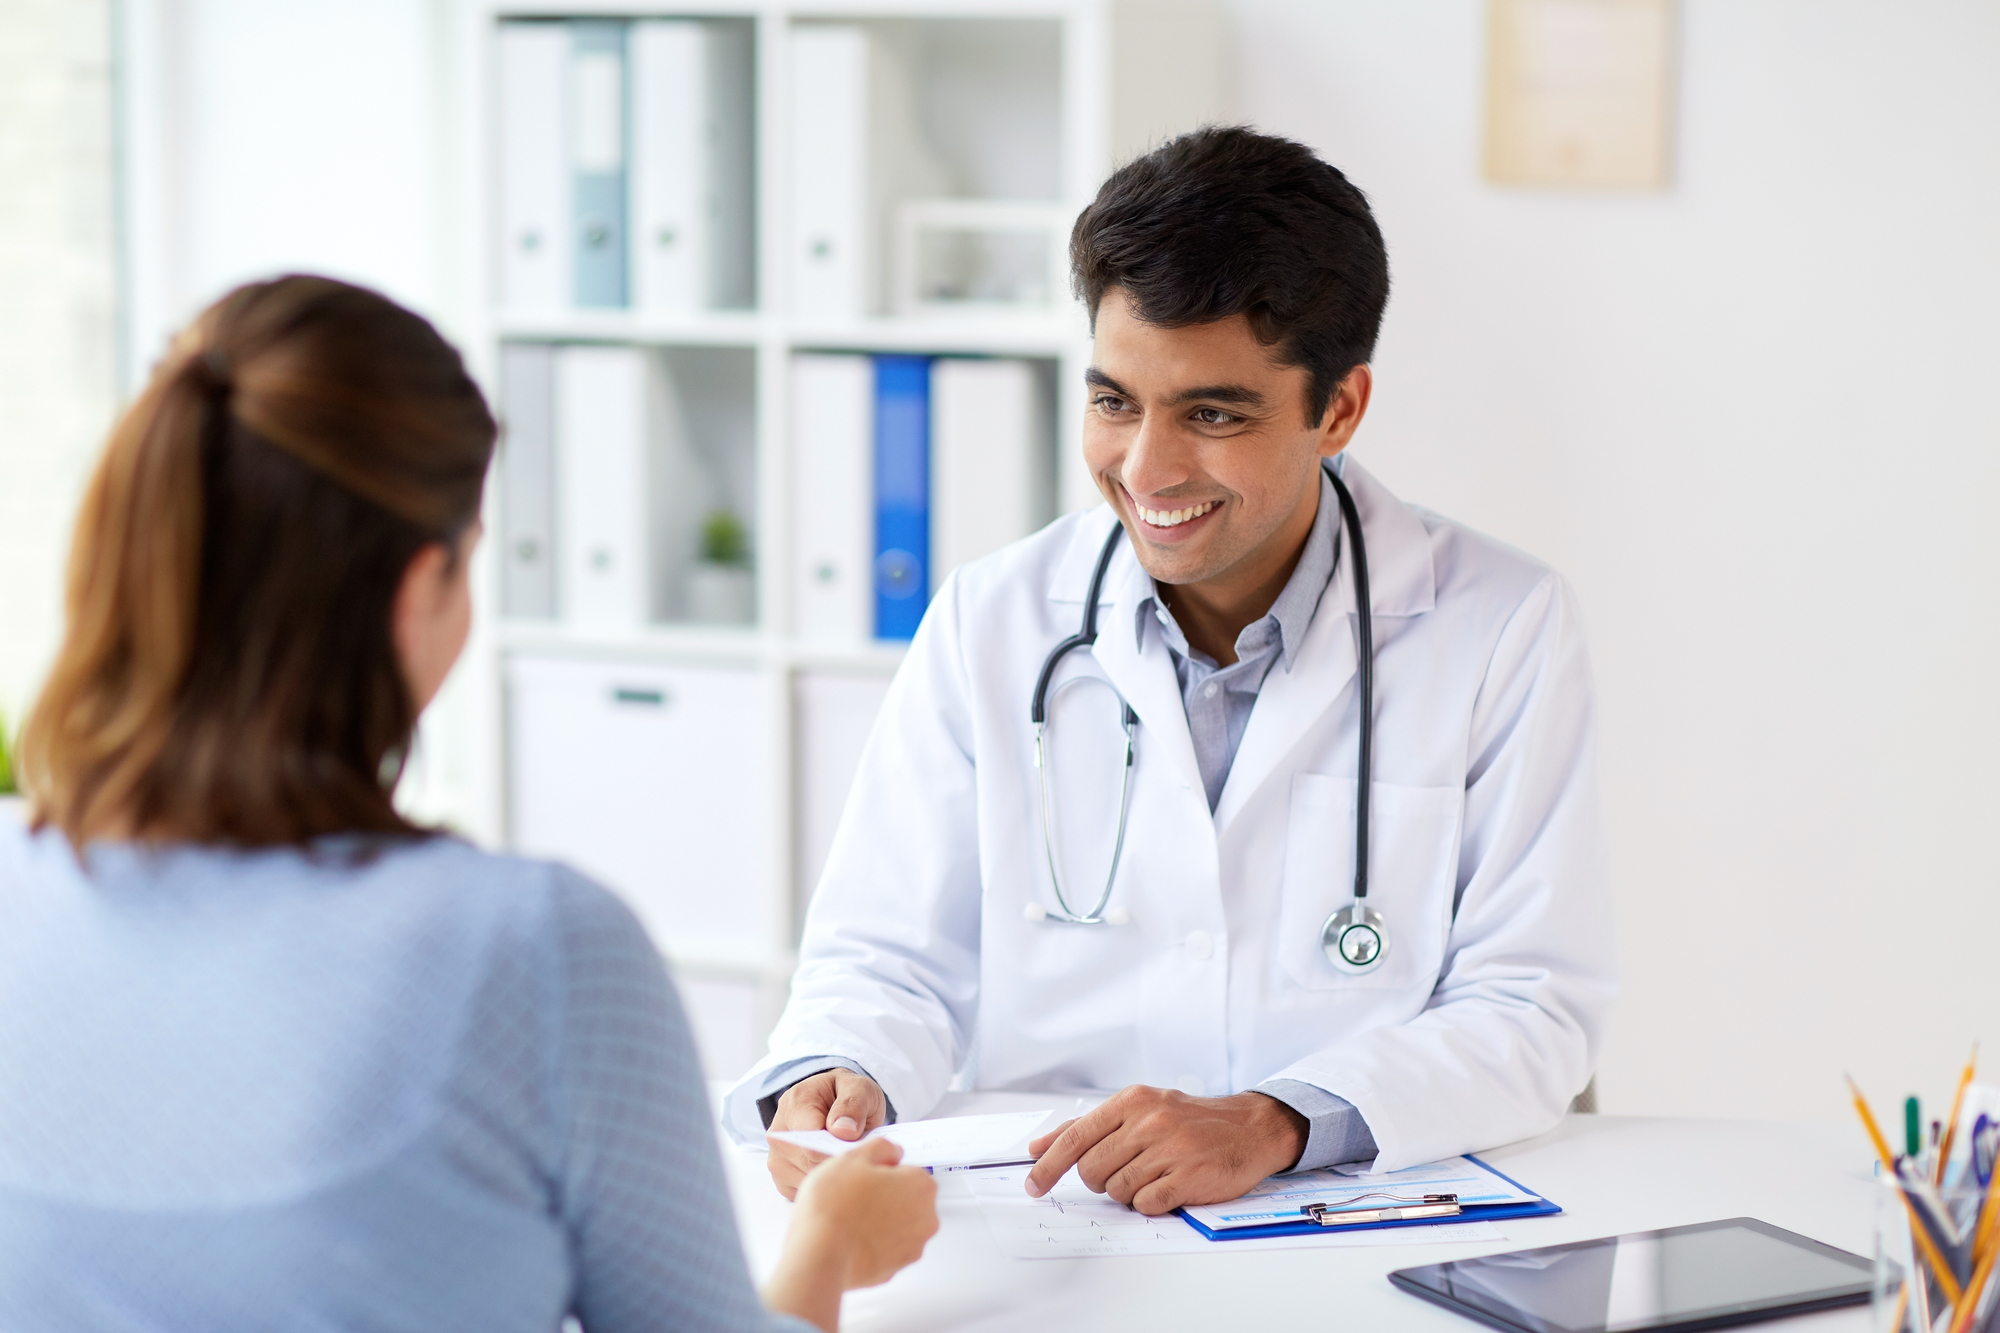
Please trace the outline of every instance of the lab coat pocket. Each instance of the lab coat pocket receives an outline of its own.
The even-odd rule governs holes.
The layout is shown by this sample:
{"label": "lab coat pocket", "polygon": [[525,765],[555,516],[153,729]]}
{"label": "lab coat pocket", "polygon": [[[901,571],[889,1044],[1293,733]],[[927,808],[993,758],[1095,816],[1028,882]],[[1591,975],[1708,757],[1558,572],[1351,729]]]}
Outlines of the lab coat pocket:
{"label": "lab coat pocket", "polygon": [[1371,785],[1369,905],[1384,917],[1391,937],[1387,954],[1376,970],[1358,975],[1340,971],[1326,958],[1319,940],[1327,916],[1352,901],[1355,847],[1355,779],[1300,772],[1293,777],[1278,947],[1284,972],[1298,985],[1312,990],[1432,989],[1438,977],[1449,933],[1464,793],[1456,788],[1409,787],[1377,782]]}

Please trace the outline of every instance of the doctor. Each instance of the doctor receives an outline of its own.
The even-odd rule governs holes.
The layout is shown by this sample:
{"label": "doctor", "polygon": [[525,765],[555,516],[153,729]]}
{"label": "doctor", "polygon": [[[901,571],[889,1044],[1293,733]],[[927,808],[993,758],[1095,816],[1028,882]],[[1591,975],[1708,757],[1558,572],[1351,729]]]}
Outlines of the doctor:
{"label": "doctor", "polygon": [[[1607,883],[1594,787],[1592,690],[1576,604],[1563,579],[1530,557],[1399,499],[1343,453],[1365,416],[1388,281],[1384,245],[1362,194],[1301,145],[1232,127],[1186,135],[1118,170],[1074,226],[1071,263],[1095,331],[1082,450],[1106,502],[953,573],[933,600],[877,721],[808,916],[797,978],[768,1055],[729,1095],[728,1125],[745,1142],[769,1128],[821,1128],[851,1139],[890,1119],[924,1117],[950,1087],[1115,1095],[1037,1142],[1028,1191],[1041,1195],[1073,1164],[1086,1184],[1150,1214],[1234,1197],[1267,1174],[1355,1160],[1389,1170],[1544,1132],[1590,1079],[1615,985]],[[1081,633],[1048,676],[1040,769],[1030,708],[1052,649]],[[779,1144],[770,1170],[789,1197],[813,1158]],[[1357,857],[1358,774],[1369,772],[1366,857]],[[1369,759],[1361,758],[1362,699],[1373,693]]]}

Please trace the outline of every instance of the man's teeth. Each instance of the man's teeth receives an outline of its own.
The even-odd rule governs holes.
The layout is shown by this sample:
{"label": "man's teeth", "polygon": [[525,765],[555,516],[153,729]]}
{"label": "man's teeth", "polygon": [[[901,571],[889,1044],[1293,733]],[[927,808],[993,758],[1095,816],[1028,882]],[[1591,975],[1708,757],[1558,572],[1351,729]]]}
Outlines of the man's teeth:
{"label": "man's teeth", "polygon": [[1219,502],[1211,501],[1189,508],[1161,511],[1137,507],[1137,511],[1142,519],[1150,525],[1158,527],[1172,527],[1201,516],[1213,509]]}

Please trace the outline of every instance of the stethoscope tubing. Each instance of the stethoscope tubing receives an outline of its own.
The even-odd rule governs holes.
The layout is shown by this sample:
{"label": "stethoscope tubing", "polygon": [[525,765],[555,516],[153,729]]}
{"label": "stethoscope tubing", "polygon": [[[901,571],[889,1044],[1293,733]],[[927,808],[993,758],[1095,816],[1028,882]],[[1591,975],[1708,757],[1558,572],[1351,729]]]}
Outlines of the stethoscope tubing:
{"label": "stethoscope tubing", "polygon": [[1046,657],[1037,679],[1031,702],[1031,721],[1039,733],[1046,720],[1046,699],[1053,674],[1065,656],[1076,648],[1093,646],[1097,635],[1097,608],[1111,558],[1125,530],[1120,522],[1115,524],[1101,547],[1086,594],[1083,618],[1079,632],[1061,641]]}
{"label": "stethoscope tubing", "polygon": [[[1059,910],[1045,914],[1047,919],[1070,924],[1103,925],[1126,838],[1135,764],[1136,712],[1120,694],[1121,724],[1127,738],[1116,839],[1111,863],[1099,899],[1088,914],[1077,914],[1068,903],[1056,865],[1048,759],[1045,749],[1046,705],[1054,672],[1070,651],[1095,645],[1098,607],[1109,564],[1125,529],[1122,522],[1114,523],[1099,552],[1087,590],[1080,631],[1061,641],[1047,656],[1035,682],[1030,711],[1038,775],[1045,853]],[[1357,608],[1358,779],[1356,809],[1354,896],[1356,908],[1364,906],[1368,889],[1370,794],[1372,774],[1373,680],[1372,610],[1365,547],[1358,511],[1347,487],[1333,468],[1323,468],[1334,489],[1353,558],[1351,577]]]}
{"label": "stethoscope tubing", "polygon": [[1045,854],[1060,912],[1050,914],[1051,918],[1074,924],[1098,924],[1107,921],[1104,913],[1110,897],[1126,839],[1135,765],[1134,760],[1136,715],[1127,704],[1122,710],[1122,726],[1125,736],[1125,750],[1116,841],[1103,888],[1096,903],[1087,914],[1077,915],[1067,902],[1056,866],[1049,785],[1049,765],[1045,760],[1043,745],[1043,725],[1037,724],[1035,731],[1035,760],[1039,775]]}
{"label": "stethoscope tubing", "polygon": [[1358,777],[1356,816],[1354,896],[1357,903],[1365,903],[1368,887],[1370,811],[1370,791],[1372,780],[1373,679],[1372,612],[1366,554],[1358,512],[1351,495],[1337,473],[1330,468],[1324,469],[1335,489],[1354,562],[1351,575],[1357,606],[1357,686],[1359,710]]}
{"label": "stethoscope tubing", "polygon": [[1060,642],[1044,661],[1035,686],[1031,706],[1045,853],[1059,910],[1047,917],[1064,923],[1093,925],[1107,922],[1103,914],[1110,897],[1126,838],[1134,771],[1134,755],[1137,714],[1120,695],[1121,725],[1126,739],[1120,806],[1113,856],[1099,898],[1089,913],[1079,915],[1068,904],[1056,865],[1049,784],[1049,765],[1044,745],[1047,697],[1053,674],[1065,656],[1075,649],[1095,645],[1097,608],[1110,561],[1124,530],[1122,523],[1115,523],[1100,550],[1085,598],[1084,616],[1078,633]]}

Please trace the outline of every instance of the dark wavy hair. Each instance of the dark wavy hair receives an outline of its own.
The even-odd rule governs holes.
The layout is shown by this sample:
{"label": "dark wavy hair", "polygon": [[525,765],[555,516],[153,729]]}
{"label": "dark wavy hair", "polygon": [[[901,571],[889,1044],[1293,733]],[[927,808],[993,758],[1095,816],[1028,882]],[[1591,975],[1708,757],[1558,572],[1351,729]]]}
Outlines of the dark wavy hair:
{"label": "dark wavy hair", "polygon": [[65,636],[47,682],[22,731],[18,763],[37,826],[57,825],[75,845],[112,834],[249,847],[300,844],[330,833],[418,834],[391,800],[417,713],[394,650],[390,620],[393,597],[413,556],[429,543],[455,544],[476,517],[497,428],[457,352],[425,320],[374,292],[323,277],[289,276],[239,287],[206,309],[176,341],[145,389],[115,426],[82,501],[69,560]]}
{"label": "dark wavy hair", "polygon": [[1205,127],[1174,139],[1114,171],[1073,226],[1070,248],[1073,287],[1094,321],[1105,291],[1121,289],[1142,321],[1164,327],[1184,327],[1245,315],[1257,339],[1308,372],[1307,422],[1317,425],[1341,379],[1372,357],[1390,287],[1385,246],[1364,194],[1302,144],[1242,127]]}

